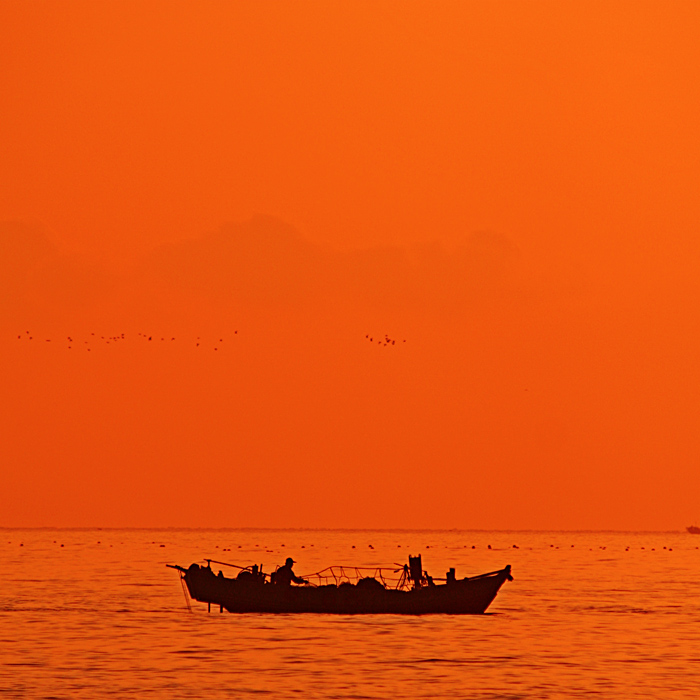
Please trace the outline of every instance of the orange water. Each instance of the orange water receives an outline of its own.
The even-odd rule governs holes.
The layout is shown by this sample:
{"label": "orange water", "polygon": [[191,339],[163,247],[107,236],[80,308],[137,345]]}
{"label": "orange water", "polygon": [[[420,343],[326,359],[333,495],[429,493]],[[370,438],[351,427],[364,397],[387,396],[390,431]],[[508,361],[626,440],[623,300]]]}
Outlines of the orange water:
{"label": "orange water", "polygon": [[[326,698],[700,698],[700,537],[679,533],[573,533],[294,531],[93,530],[0,530],[0,562],[4,580],[0,597],[0,694],[9,698],[231,698],[243,697]],[[246,564],[262,563],[267,571],[291,554],[298,562],[294,570],[303,576],[331,564],[369,565],[403,563],[409,554],[422,553],[424,568],[438,577],[454,565],[459,577],[513,565],[514,582],[505,584],[486,616],[408,616],[240,615],[207,613],[205,605],[193,603],[189,612],[178,577],[165,563],[187,564],[205,557]]]}

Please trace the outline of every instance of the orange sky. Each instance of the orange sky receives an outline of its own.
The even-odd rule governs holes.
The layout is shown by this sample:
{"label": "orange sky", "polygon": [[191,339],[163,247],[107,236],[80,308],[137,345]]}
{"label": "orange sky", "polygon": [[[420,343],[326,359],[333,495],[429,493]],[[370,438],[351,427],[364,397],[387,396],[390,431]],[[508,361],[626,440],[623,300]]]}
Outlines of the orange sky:
{"label": "orange sky", "polygon": [[[2,364],[0,526],[242,526],[617,529],[678,529],[700,518],[700,236],[700,61],[700,4],[689,2],[318,2],[5,2],[0,5],[0,360]],[[398,343],[376,346],[387,335]]]}

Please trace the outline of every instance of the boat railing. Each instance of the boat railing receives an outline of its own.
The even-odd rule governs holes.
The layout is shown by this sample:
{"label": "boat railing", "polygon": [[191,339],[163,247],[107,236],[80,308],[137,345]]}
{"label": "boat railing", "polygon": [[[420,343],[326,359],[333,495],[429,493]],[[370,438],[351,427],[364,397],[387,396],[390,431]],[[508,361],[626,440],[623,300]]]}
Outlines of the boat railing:
{"label": "boat railing", "polygon": [[[395,564],[396,569],[389,566],[377,567],[361,567],[338,565],[328,567],[320,571],[302,576],[310,586],[334,585],[339,586],[343,583],[349,583],[355,585],[363,578],[372,578],[380,582],[386,589],[395,590],[409,590],[415,586],[411,579],[408,566]],[[209,568],[214,564],[230,567],[242,571],[248,571],[262,577],[267,580],[271,575],[262,571],[262,565],[241,566],[236,564],[210,559],[205,559]],[[512,580],[510,564],[502,570],[494,571],[463,579],[472,581],[501,574],[505,574],[508,580]],[[445,581],[448,579],[436,577],[428,577],[427,572],[423,572],[425,577],[431,581]],[[171,568],[178,569],[182,575],[187,572],[183,567],[167,564]]]}
{"label": "boat railing", "polygon": [[[395,569],[388,567],[360,567],[336,565],[311,574],[307,574],[302,577],[307,581],[309,585],[316,586],[333,584],[337,586],[345,582],[356,584],[361,578],[374,578],[382,583],[387,589],[406,590],[410,588],[406,573],[406,568],[397,564]],[[207,558],[203,560],[209,568],[214,564],[228,567],[241,571],[255,572],[269,580],[271,574],[262,571],[262,566],[258,567],[252,565],[244,566]],[[173,568],[178,568],[183,574],[186,570],[181,567],[169,565]]]}

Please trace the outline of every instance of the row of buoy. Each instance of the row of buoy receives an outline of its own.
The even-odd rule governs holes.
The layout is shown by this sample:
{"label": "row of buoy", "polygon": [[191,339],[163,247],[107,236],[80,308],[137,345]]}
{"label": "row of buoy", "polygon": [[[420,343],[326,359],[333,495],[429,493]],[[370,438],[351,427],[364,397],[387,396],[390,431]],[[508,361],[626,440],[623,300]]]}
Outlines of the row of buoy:
{"label": "row of buoy", "polygon": [[[19,543],[19,546],[22,547],[24,546],[24,543]],[[53,544],[59,544],[57,541],[53,541]],[[60,547],[66,546],[62,543],[60,543]],[[10,541],[8,541],[8,544],[10,545],[13,543]],[[102,543],[98,541],[97,544],[99,545]],[[111,545],[110,543],[109,547],[113,547],[112,543]],[[166,545],[159,545],[163,547]],[[122,543],[119,544],[123,544],[123,541]]]}
{"label": "row of buoy", "polygon": [[[663,546],[659,551],[673,551],[672,547]],[[463,548],[470,548],[474,550],[477,549],[477,545],[463,545]],[[157,545],[162,548],[166,547],[165,544],[154,542],[150,544]],[[604,551],[607,550],[607,546],[598,546],[598,550]],[[232,551],[233,547],[224,547],[221,551]],[[517,544],[513,544],[512,549],[521,549]],[[629,545],[623,550],[626,552],[632,549]],[[368,544],[368,548],[374,550],[375,548],[372,544]],[[492,550],[491,544],[488,544],[485,549]],[[559,547],[554,545],[550,545],[550,548],[559,549]],[[656,548],[652,547],[647,551],[657,551]],[[639,550],[646,551],[646,547],[641,546]],[[25,543],[19,543],[18,546],[23,547]],[[255,543],[254,547],[260,547],[261,545]],[[242,548],[242,545],[237,545],[238,550]],[[352,550],[356,548],[356,545],[351,545]],[[300,548],[305,549],[306,545],[301,545]],[[430,549],[430,545],[426,545],[425,549]],[[99,541],[95,544],[102,545],[101,541]],[[12,541],[8,541],[8,545],[12,545]],[[696,550],[700,549],[700,546],[695,546]],[[58,541],[53,541],[53,544],[58,544]],[[400,548],[403,546],[399,544],[396,548]],[[594,551],[594,548],[589,548],[589,551]],[[285,544],[281,544],[280,547],[285,547]],[[311,543],[310,547],[314,547],[315,545]],[[219,549],[218,544],[214,548]],[[61,547],[64,547],[64,544],[60,544]],[[571,548],[575,547],[572,543]],[[110,544],[111,548],[114,545]]]}

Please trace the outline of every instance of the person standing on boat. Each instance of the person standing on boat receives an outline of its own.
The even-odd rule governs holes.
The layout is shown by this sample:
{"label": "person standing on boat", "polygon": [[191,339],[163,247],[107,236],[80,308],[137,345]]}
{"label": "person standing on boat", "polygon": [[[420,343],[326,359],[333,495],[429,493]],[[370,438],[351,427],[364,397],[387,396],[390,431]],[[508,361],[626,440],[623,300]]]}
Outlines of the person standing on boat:
{"label": "person standing on boat", "polygon": [[299,584],[306,583],[308,582],[304,579],[295,575],[292,569],[293,566],[296,562],[290,557],[286,559],[285,565],[277,569],[272,576],[272,579],[275,584],[289,586],[292,581]]}

